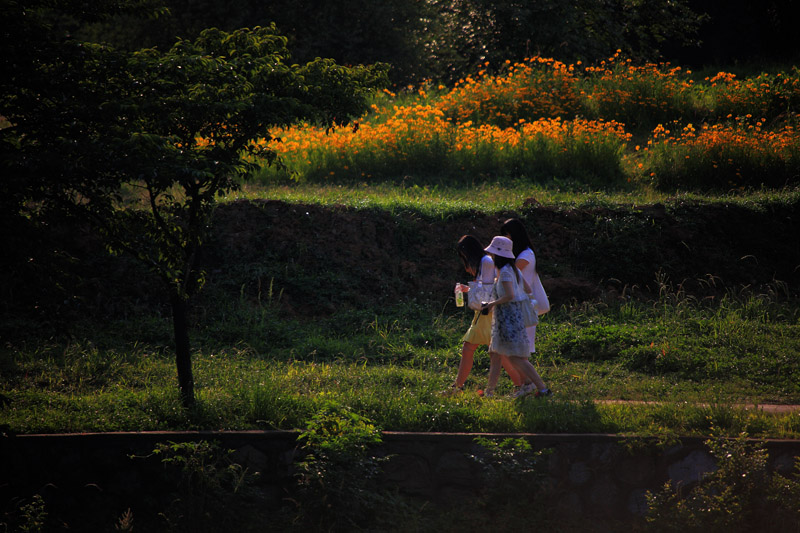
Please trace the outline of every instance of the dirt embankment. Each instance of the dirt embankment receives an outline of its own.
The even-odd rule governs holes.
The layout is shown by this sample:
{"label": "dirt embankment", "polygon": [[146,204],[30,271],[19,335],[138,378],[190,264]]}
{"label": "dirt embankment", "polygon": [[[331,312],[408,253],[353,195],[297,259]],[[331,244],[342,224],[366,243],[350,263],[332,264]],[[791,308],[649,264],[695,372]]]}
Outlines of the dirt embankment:
{"label": "dirt embankment", "polygon": [[475,212],[446,219],[431,219],[412,212],[392,214],[385,211],[289,204],[275,201],[241,201],[219,207],[216,217],[214,238],[207,245],[205,259],[212,283],[235,282],[251,293],[270,284],[288,310],[299,315],[327,313],[342,305],[358,305],[384,298],[448,299],[454,282],[467,280],[455,251],[456,241],[469,232],[486,244],[498,232],[503,221],[512,216],[523,219],[536,248],[538,265],[544,284],[555,303],[658,292],[660,279],[697,296],[717,295],[730,288],[749,286],[759,290],[781,281],[793,293],[800,282],[800,205],[782,204],[756,209],[730,205],[687,203],[626,208],[554,209],[531,204],[516,212],[488,215]]}
{"label": "dirt embankment", "polygon": [[[290,204],[276,201],[239,201],[217,207],[210,237],[200,259],[209,280],[197,303],[208,307],[218,304],[221,298],[279,301],[281,311],[301,318],[329,314],[342,306],[371,306],[382,301],[412,300],[444,306],[452,296],[453,283],[468,281],[455,250],[457,240],[468,232],[487,244],[505,219],[514,216],[523,220],[534,243],[539,270],[554,305],[603,298],[658,295],[658,279],[699,297],[718,296],[728,289],[749,286],[757,290],[781,289],[797,294],[800,283],[800,203],[779,203],[751,207],[687,202],[624,208],[557,209],[539,206],[533,199],[516,212],[488,214],[471,212],[445,218],[430,218],[411,211],[391,213],[382,210]],[[42,323],[86,314],[125,317],[160,305],[169,313],[161,283],[132,258],[108,256],[100,239],[84,229],[22,224],[8,239],[1,290],[5,329],[30,320]]]}

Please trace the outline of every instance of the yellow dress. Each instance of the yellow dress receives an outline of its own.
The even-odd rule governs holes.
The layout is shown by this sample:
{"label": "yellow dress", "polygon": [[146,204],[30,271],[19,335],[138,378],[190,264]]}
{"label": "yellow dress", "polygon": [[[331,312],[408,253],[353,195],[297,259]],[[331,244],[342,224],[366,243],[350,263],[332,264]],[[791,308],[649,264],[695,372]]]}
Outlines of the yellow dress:
{"label": "yellow dress", "polygon": [[491,310],[488,314],[484,315],[479,311],[475,311],[475,315],[471,324],[463,338],[463,342],[467,342],[479,345],[489,345],[491,338],[491,332],[492,314]]}

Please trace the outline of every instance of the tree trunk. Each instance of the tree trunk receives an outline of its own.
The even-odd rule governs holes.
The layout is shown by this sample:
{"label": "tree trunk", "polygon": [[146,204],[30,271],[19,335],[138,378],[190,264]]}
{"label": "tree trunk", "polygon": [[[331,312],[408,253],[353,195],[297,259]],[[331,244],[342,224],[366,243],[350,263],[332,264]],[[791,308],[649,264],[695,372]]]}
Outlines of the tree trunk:
{"label": "tree trunk", "polygon": [[184,407],[191,407],[194,403],[194,386],[188,328],[188,302],[179,295],[173,292],[171,295],[171,302],[173,314],[173,320],[175,343],[177,374],[181,401]]}

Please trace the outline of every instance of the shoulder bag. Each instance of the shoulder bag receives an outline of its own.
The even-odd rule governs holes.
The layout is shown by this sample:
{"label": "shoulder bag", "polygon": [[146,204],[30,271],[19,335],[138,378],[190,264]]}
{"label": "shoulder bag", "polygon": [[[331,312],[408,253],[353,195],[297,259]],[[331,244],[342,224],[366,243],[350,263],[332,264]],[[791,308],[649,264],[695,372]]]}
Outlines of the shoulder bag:
{"label": "shoulder bag", "polygon": [[529,295],[524,291],[524,286],[519,283],[519,280],[522,276],[521,272],[517,269],[518,276],[517,287],[517,301],[521,302],[521,311],[524,324],[527,328],[538,324],[539,320],[537,310],[537,301],[534,299],[533,294]]}
{"label": "shoulder bag", "polygon": [[493,283],[483,283],[479,281],[482,277],[482,264],[476,276],[476,281],[468,282],[469,290],[467,293],[467,304],[469,308],[477,311],[481,310],[483,303],[491,300],[493,287]]}
{"label": "shoulder bag", "polygon": [[532,298],[534,298],[537,303],[536,310],[539,315],[547,313],[550,309],[550,305],[549,300],[540,279],[538,272],[535,272],[533,277],[532,292]]}

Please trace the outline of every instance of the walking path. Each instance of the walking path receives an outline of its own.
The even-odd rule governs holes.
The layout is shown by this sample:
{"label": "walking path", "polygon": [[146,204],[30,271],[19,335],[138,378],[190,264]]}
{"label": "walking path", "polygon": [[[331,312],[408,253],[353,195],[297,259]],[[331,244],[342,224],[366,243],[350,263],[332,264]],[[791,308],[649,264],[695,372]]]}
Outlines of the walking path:
{"label": "walking path", "polygon": [[[704,407],[710,407],[714,405],[719,405],[723,407],[728,407],[740,409],[755,410],[759,410],[771,414],[783,414],[796,413],[800,412],[800,405],[772,404],[705,404],[695,404]],[[664,402],[648,401],[609,400],[595,400],[595,403],[604,404],[617,404],[640,405],[657,405]]]}

